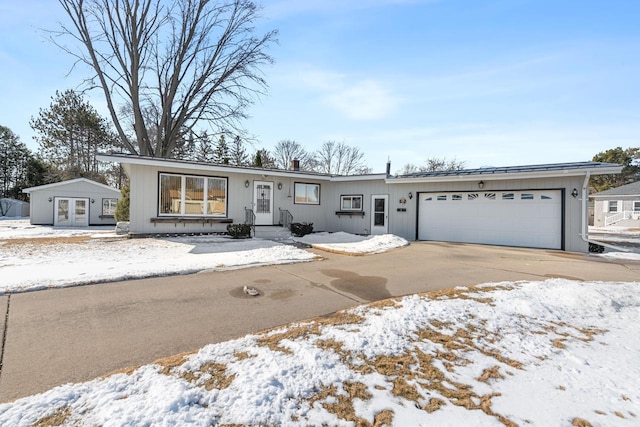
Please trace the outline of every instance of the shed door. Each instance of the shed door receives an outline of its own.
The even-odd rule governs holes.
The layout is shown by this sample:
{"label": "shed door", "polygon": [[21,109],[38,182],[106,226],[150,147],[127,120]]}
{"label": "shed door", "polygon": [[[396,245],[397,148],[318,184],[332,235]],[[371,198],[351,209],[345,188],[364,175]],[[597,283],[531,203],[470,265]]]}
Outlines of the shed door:
{"label": "shed door", "polygon": [[562,249],[562,192],[558,190],[536,190],[534,191],[509,191],[458,193],[454,192],[432,193],[420,193],[419,204],[418,240],[430,240],[541,248]]}
{"label": "shed door", "polygon": [[88,198],[66,198],[56,197],[54,207],[54,226],[66,226],[71,227],[88,226],[89,222],[88,202]]}

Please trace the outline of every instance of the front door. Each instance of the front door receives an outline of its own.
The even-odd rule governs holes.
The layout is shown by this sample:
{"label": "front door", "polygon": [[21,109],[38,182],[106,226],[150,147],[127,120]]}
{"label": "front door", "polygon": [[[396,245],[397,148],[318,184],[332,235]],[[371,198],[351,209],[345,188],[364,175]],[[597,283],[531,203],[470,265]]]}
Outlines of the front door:
{"label": "front door", "polygon": [[388,195],[372,195],[371,213],[371,234],[375,235],[378,234],[388,234]]}
{"label": "front door", "polygon": [[255,225],[273,225],[273,182],[258,181],[254,181],[254,202],[253,202],[255,217]]}
{"label": "front door", "polygon": [[55,198],[54,213],[54,226],[62,226],[73,227],[88,226],[88,199],[84,198],[59,198]]}

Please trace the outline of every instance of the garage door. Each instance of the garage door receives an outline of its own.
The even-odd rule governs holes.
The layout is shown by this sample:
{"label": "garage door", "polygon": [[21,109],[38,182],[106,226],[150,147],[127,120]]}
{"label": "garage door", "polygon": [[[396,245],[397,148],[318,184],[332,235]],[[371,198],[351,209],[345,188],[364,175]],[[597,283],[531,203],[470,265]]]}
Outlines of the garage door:
{"label": "garage door", "polygon": [[448,192],[444,193],[420,193],[419,204],[418,240],[428,240],[542,248],[562,249],[562,192],[559,190],[530,191],[477,192],[469,193]]}

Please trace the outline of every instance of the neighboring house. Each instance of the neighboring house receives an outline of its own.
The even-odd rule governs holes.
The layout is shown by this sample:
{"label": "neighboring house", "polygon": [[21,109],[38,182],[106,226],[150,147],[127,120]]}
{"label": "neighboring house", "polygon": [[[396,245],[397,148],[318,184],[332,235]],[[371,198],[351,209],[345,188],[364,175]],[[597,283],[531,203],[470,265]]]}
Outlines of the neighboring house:
{"label": "neighboring house", "polygon": [[103,184],[95,182],[85,178],[80,178],[71,180],[24,189],[23,192],[30,195],[31,209],[31,225],[49,225],[71,227],[80,227],[92,225],[115,225],[114,215],[117,202],[120,197],[120,191]]}
{"label": "neighboring house", "polygon": [[0,198],[0,217],[28,217],[30,210],[30,206],[28,202],[22,201],[17,199],[7,198]]}
{"label": "neighboring house", "polygon": [[613,225],[619,226],[640,227],[640,181],[632,183],[603,191],[590,196],[594,201],[594,226],[599,227],[607,227]]}
{"label": "neighboring house", "polygon": [[391,233],[412,240],[430,240],[557,249],[571,251],[587,252],[587,185],[589,175],[620,173],[622,166],[597,162],[587,162],[410,174],[401,176],[391,176],[387,164],[387,173],[356,176],[337,176],[293,170],[278,170],[220,165],[120,154],[98,156],[99,161],[120,162],[130,177],[130,234],[185,233],[224,232],[227,224],[248,222],[255,214],[255,225],[277,225],[289,221],[314,223],[314,231],[342,231],[366,235]]}

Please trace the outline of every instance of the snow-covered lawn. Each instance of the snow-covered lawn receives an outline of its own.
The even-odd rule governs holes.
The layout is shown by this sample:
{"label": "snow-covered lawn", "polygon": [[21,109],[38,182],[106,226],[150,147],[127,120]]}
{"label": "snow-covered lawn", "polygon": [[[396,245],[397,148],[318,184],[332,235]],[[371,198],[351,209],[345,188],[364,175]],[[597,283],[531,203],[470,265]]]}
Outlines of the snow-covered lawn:
{"label": "snow-covered lawn", "polygon": [[597,255],[605,258],[626,260],[640,260],[640,229],[624,227],[611,226],[609,227],[589,227],[589,238],[596,241],[602,242],[622,248],[624,251],[617,250],[612,248],[605,248],[605,252]]}
{"label": "snow-covered lawn", "polygon": [[631,426],[640,424],[640,332],[640,283],[579,282],[555,279],[542,282],[497,283],[376,302],[325,317],[206,347],[195,353],[177,356],[86,383],[60,386],[44,393],[0,405],[0,425],[25,426],[33,425],[158,425],[169,426],[229,424],[256,425],[438,425]]}
{"label": "snow-covered lawn", "polygon": [[[261,239],[234,240],[223,236],[208,236],[131,239],[115,235],[114,227],[92,227],[81,229],[69,229],[41,226],[31,226],[27,220],[5,220],[0,220],[0,294],[14,292],[166,275],[191,273],[206,270],[221,270],[246,267],[310,261],[316,258],[314,254],[292,246]],[[345,233],[320,233],[319,240],[330,243],[338,239],[343,252],[366,253],[380,252],[408,244],[405,240],[393,235],[379,236],[375,238],[357,236]]]}

